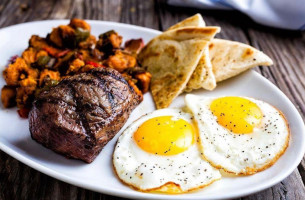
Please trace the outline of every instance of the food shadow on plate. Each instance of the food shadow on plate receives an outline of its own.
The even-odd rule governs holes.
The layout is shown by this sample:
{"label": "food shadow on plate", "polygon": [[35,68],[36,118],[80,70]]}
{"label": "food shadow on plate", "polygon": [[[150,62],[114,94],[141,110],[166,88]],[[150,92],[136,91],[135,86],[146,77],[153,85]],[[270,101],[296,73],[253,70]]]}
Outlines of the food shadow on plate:
{"label": "food shadow on plate", "polygon": [[87,165],[89,164],[83,162],[79,160],[68,158],[62,155],[56,153],[39,144],[35,141],[32,139],[30,135],[27,136],[19,140],[12,142],[12,144],[16,149],[16,151],[22,152],[23,155],[27,158],[31,160],[36,162],[38,161],[41,163],[47,163],[51,164],[62,165],[72,167],[77,167]]}

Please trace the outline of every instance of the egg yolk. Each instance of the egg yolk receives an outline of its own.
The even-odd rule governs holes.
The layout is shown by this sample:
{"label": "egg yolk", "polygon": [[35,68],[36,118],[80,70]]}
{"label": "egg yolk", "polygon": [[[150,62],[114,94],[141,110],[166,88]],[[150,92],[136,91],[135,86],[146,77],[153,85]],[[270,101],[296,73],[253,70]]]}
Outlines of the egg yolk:
{"label": "egg yolk", "polygon": [[178,154],[186,150],[193,144],[194,140],[195,129],[194,129],[193,125],[182,119],[174,119],[173,116],[162,116],[160,117],[156,117],[148,120],[143,123],[137,130],[134,134],[134,139],[137,144],[141,149],[145,151],[153,154],[164,155],[173,155]]}
{"label": "egg yolk", "polygon": [[212,112],[217,118],[218,123],[229,130],[234,133],[241,134],[252,133],[254,128],[259,125],[262,119],[263,115],[260,109],[256,104],[249,100],[241,97],[223,97],[214,100],[211,104],[210,108]]}

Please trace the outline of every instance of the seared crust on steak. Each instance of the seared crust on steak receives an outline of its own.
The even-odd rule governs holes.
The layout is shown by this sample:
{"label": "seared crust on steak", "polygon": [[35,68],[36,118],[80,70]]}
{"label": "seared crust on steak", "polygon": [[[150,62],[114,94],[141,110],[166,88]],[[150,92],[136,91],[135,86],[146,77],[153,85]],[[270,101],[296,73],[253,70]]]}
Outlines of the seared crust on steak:
{"label": "seared crust on steak", "polygon": [[29,116],[30,126],[30,130],[32,138],[46,147],[55,151],[68,157],[82,160],[88,163],[92,162],[102,149],[114,136],[121,128],[125,123],[131,112],[140,102],[141,98],[117,71],[109,68],[98,68],[85,73],[72,76],[63,80],[56,86],[47,91],[42,92],[35,100]]}

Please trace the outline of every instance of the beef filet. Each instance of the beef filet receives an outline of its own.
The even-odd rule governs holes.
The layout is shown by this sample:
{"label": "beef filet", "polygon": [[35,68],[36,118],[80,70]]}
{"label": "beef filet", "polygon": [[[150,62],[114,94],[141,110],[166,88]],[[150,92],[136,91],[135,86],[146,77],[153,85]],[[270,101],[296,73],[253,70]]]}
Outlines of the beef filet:
{"label": "beef filet", "polygon": [[68,157],[82,160],[88,163],[92,162],[102,149],[114,136],[121,128],[125,123],[131,112],[140,102],[141,98],[117,71],[107,68],[98,68],[82,74],[72,76],[63,80],[56,86],[47,91],[42,92],[35,100],[29,116],[30,130],[32,138],[46,147],[55,151]]}

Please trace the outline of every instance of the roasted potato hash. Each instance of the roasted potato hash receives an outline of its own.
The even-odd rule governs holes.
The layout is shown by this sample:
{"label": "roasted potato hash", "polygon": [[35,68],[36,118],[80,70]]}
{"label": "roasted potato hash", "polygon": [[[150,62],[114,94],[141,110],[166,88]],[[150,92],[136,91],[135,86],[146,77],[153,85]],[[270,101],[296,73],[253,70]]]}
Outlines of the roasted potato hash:
{"label": "roasted potato hash", "polygon": [[137,93],[142,94],[148,91],[151,75],[139,66],[136,58],[138,53],[144,45],[142,39],[130,40],[126,42],[124,47],[122,47],[122,36],[113,30],[100,34],[98,38],[90,34],[91,28],[89,24],[85,21],[80,19],[71,19],[70,24],[56,27],[44,38],[34,34],[30,39],[28,48],[23,52],[21,56],[15,56],[10,60],[8,65],[2,73],[7,84],[1,89],[1,99],[2,103],[5,108],[13,107],[17,105],[19,115],[26,118],[36,96],[42,91],[46,90],[55,85],[64,78],[99,67],[109,67],[117,70],[122,74]]}

